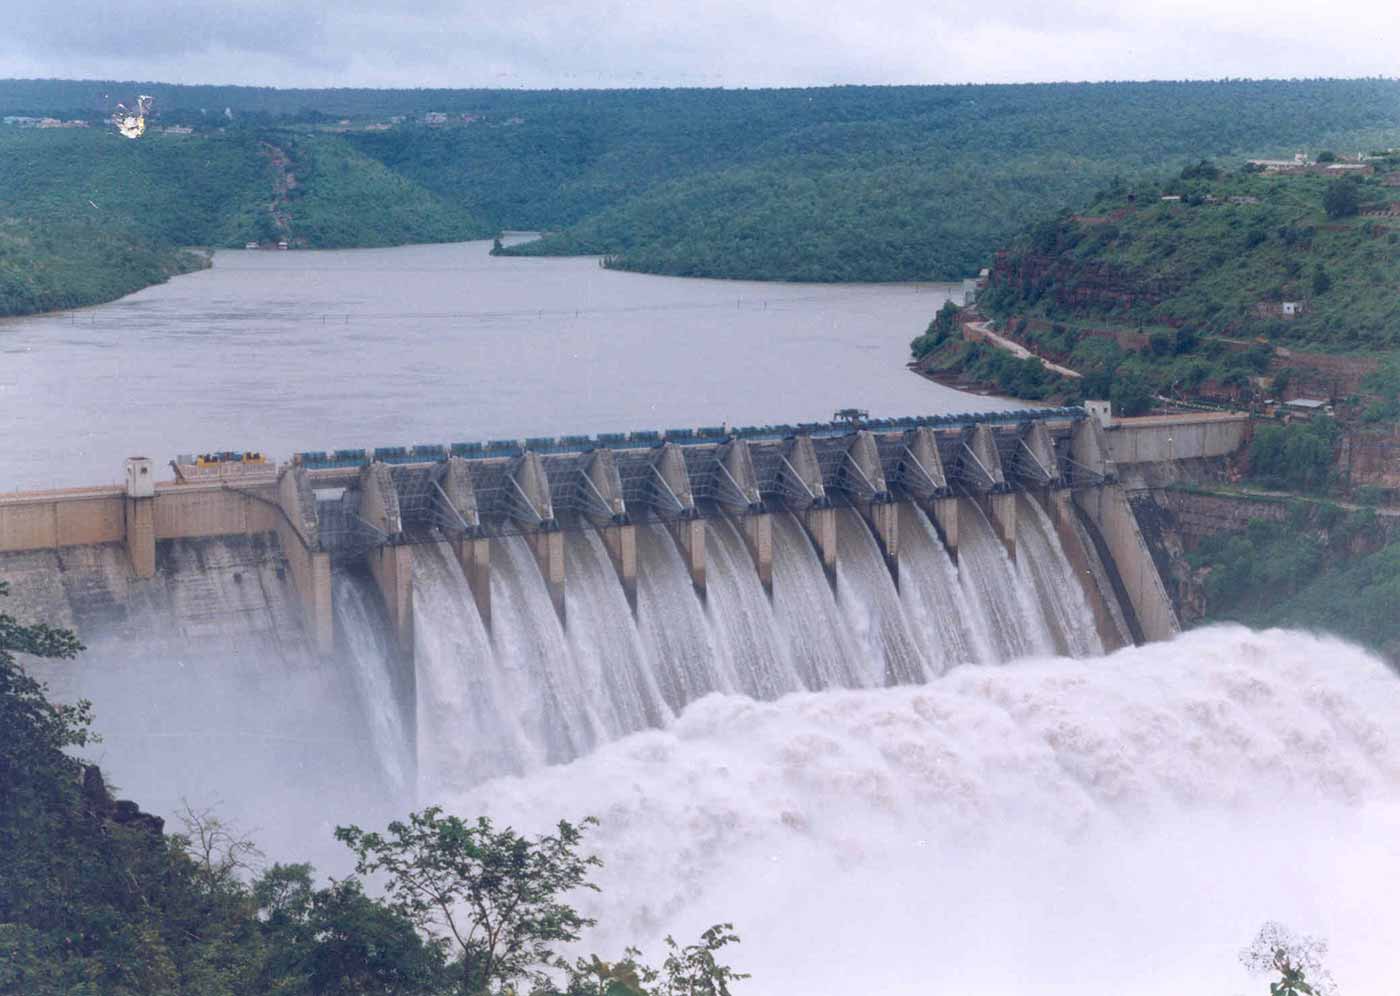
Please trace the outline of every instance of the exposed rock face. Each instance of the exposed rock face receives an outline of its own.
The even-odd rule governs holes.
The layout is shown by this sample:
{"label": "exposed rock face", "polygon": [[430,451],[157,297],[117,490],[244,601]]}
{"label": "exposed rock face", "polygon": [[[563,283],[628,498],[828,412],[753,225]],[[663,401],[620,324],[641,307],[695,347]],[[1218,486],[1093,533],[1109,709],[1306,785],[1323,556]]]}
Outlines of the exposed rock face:
{"label": "exposed rock face", "polygon": [[104,821],[144,831],[154,836],[162,835],[164,828],[163,818],[142,811],[134,801],[113,799],[105,784],[101,771],[96,765],[85,765],[83,769],[82,782],[84,801],[90,813]]}
{"label": "exposed rock face", "polygon": [[[1130,498],[1136,518],[1181,621],[1188,625],[1205,617],[1207,609],[1204,586],[1209,570],[1193,570],[1185,555],[1210,536],[1243,533],[1252,520],[1287,521],[1293,512],[1289,500],[1209,494],[1169,489],[1135,491]],[[1342,545],[1333,531],[1330,558],[1333,563],[1374,552],[1400,538],[1400,516],[1377,516],[1374,527],[1353,536]],[[1317,535],[1325,537],[1326,533],[1319,530]]]}
{"label": "exposed rock face", "polygon": [[1063,307],[1096,311],[1131,307],[1136,304],[1156,305],[1174,289],[1164,280],[1147,278],[1120,268],[1101,263],[1081,261],[1062,256],[1031,253],[1013,254],[1001,251],[996,257],[990,277],[991,285],[1007,285],[1026,290],[1038,289],[1053,292],[1054,300]]}
{"label": "exposed rock face", "polygon": [[1400,490],[1400,428],[1360,430],[1348,433],[1343,439],[1338,460],[1338,470],[1353,487],[1368,485],[1391,490]]}

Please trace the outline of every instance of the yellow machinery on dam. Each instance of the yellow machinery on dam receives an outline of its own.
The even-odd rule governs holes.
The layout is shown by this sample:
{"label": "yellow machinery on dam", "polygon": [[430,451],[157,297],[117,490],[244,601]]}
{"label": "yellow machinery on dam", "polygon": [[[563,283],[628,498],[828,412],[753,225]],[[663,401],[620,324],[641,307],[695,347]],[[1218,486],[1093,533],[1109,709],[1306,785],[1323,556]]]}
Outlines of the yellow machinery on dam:
{"label": "yellow machinery on dam", "polygon": [[511,534],[527,539],[561,619],[568,613],[564,531],[596,529],[634,606],[637,587],[637,523],[664,522],[701,596],[706,590],[706,519],[722,515],[738,527],[763,586],[773,587],[773,511],[791,512],[801,522],[834,586],[837,578],[836,508],[853,507],[867,525],[898,584],[900,506],[911,502],[923,509],[956,562],[960,515],[984,515],[1008,551],[1015,551],[1018,502],[1036,501],[1047,511],[1070,558],[1110,602],[1122,603],[1127,627],[1116,642],[1165,639],[1178,631],[1177,620],[1119,480],[1122,468],[1231,454],[1245,441],[1250,424],[1245,416],[1215,415],[1113,420],[1077,408],[729,429],[725,427],[302,453],[280,466],[259,453],[220,453],[174,460],[176,481],[156,482],[152,460],[128,459],[126,485],[0,495],[0,573],[11,555],[117,546],[133,587],[160,571],[166,544],[218,537],[265,537],[257,548],[294,587],[308,641],[323,653],[334,646],[330,575],[333,562],[364,564],[377,582],[394,635],[403,649],[413,647],[413,548],[422,543],[448,543],[459,561],[482,620],[490,625],[492,541]]}

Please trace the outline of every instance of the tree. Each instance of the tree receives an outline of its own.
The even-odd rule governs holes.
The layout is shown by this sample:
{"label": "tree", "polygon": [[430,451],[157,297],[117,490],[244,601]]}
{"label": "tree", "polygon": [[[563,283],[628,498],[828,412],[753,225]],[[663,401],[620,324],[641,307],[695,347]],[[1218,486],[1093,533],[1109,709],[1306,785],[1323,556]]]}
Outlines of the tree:
{"label": "tree", "polygon": [[1320,263],[1315,266],[1312,278],[1312,291],[1314,295],[1321,295],[1327,292],[1332,286],[1332,281],[1329,275]]}
{"label": "tree", "polygon": [[250,837],[240,832],[236,826],[220,818],[210,809],[196,810],[183,800],[179,816],[186,830],[174,837],[176,844],[194,863],[197,878],[208,891],[214,892],[230,888],[252,873],[263,854]]}
{"label": "tree", "polygon": [[311,865],[275,865],[269,869],[252,887],[269,952],[258,989],[269,993],[338,996],[373,993],[377,996],[421,996],[444,991],[444,962],[438,946],[426,944],[408,920],[365,894],[358,880],[333,881],[328,888],[314,890]]}
{"label": "tree", "polygon": [[1345,178],[1329,182],[1323,197],[1324,210],[1330,219],[1357,215],[1360,207],[1359,187],[1355,179]]}
{"label": "tree", "polygon": [[456,952],[459,961],[459,991],[464,996],[503,991],[522,979],[541,985],[548,981],[547,969],[558,966],[553,944],[576,940],[583,928],[594,925],[560,898],[577,888],[597,889],[587,876],[602,861],[579,853],[584,828],[597,822],[590,817],[577,826],[561,820],[554,833],[526,839],[509,828],[498,831],[487,817],[468,822],[433,807],[390,823],[385,834],[365,831],[355,826],[338,827],[335,836],[354,851],[359,875],[384,874],[389,906]]}
{"label": "tree", "polygon": [[1119,376],[1113,380],[1109,393],[1115,412],[1126,417],[1141,415],[1150,411],[1153,403],[1153,393],[1147,381],[1139,374],[1131,373],[1124,376]]}
{"label": "tree", "polygon": [[1321,962],[1327,951],[1326,941],[1295,933],[1285,926],[1275,922],[1266,922],[1250,945],[1240,952],[1240,961],[1251,974],[1281,974],[1280,981],[1270,983],[1270,996],[1332,996],[1335,992],[1335,984]]}
{"label": "tree", "polygon": [[915,358],[919,359],[931,352],[953,336],[957,329],[957,318],[960,308],[950,300],[944,303],[923,334],[911,342],[911,352]]}
{"label": "tree", "polygon": [[717,959],[716,953],[726,946],[740,941],[731,924],[723,923],[712,926],[702,933],[699,943],[682,947],[670,936],[666,936],[667,956],[659,970],[640,962],[641,952],[635,948],[628,948],[623,959],[615,963],[607,963],[595,956],[579,960],[568,969],[567,996],[732,996],[731,984],[749,978],[747,974],[737,972]]}

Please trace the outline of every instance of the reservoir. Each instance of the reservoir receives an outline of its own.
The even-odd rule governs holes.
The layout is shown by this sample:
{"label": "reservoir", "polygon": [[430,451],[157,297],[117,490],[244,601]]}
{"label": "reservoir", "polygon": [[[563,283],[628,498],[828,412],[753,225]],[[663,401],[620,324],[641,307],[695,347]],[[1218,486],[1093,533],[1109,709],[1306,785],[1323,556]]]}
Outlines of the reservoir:
{"label": "reservoir", "polygon": [[836,408],[859,406],[879,416],[984,409],[989,402],[929,382],[905,370],[909,345],[954,290],[953,285],[799,285],[667,278],[605,270],[593,258],[537,259],[490,257],[488,242],[372,250],[297,252],[219,251],[210,270],[181,277],[95,309],[0,322],[0,393],[11,427],[0,442],[1,490],[115,482],[127,455],[150,455],[160,467],[179,453],[254,448],[282,460],[299,450],[400,445],[721,424],[757,424],[828,419]]}

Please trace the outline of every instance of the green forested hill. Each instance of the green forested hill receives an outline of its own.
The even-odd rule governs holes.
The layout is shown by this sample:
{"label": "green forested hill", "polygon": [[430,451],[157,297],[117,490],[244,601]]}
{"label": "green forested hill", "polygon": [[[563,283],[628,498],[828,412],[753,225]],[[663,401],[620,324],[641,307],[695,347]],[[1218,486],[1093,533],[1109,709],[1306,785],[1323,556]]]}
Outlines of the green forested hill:
{"label": "green forested hill", "polygon": [[[1391,176],[1400,182],[1400,157],[1375,160],[1376,175],[1345,179],[1314,175],[1268,175],[1204,164],[1166,182],[1120,185],[1103,193],[1080,213],[1042,222],[1020,234],[997,264],[992,288],[982,298],[983,309],[1002,314],[1040,315],[1059,320],[1090,319],[1123,325],[1164,323],[1239,337],[1260,337],[1314,348],[1375,350],[1400,349],[1400,186],[1389,186]],[[1297,308],[1297,315],[1283,316],[1285,300]]]}
{"label": "green forested hill", "polygon": [[287,239],[296,246],[330,248],[460,240],[490,234],[462,206],[444,200],[359,152],[338,136],[254,129],[187,135],[152,134],[133,142],[101,129],[45,130],[0,128],[0,315],[66,308],[109,300],[203,264],[183,247],[223,247]]}
{"label": "green forested hill", "polygon": [[[51,222],[49,244],[62,256],[62,232],[86,212],[132,204],[131,231],[159,255],[178,245],[232,243],[284,233],[305,246],[375,245],[473,236],[501,229],[543,229],[553,236],[510,253],[605,253],[619,266],[665,273],[808,280],[890,280],[961,277],[1026,225],[1088,198],[1118,176],[1130,180],[1205,157],[1284,153],[1327,145],[1348,150],[1400,144],[1400,80],[1357,80],[836,88],[779,90],[487,91],[299,91],[106,82],[0,81],[0,109],[9,114],[75,115],[95,122],[88,131],[45,131],[0,127],[0,215],[21,228]],[[156,96],[156,124],[189,123],[194,136],[151,135],[125,144],[100,127],[105,109],[140,92]],[[24,260],[0,262],[10,286],[25,285]],[[28,307],[0,288],[0,311]],[[432,110],[449,116],[438,128],[423,124]],[[266,147],[281,149],[288,161],[280,166]],[[283,190],[283,168],[297,181]]]}

